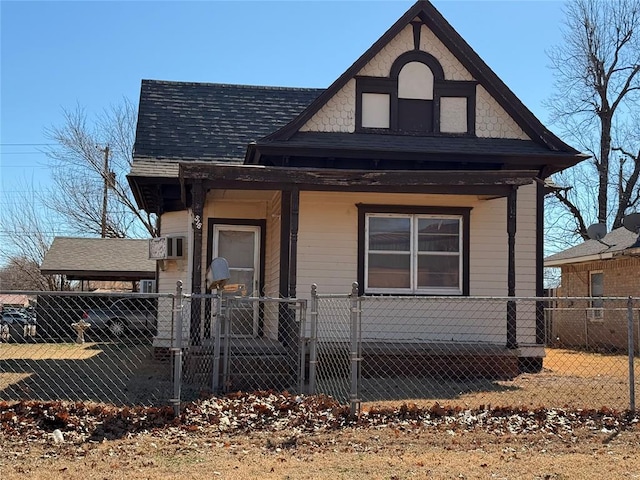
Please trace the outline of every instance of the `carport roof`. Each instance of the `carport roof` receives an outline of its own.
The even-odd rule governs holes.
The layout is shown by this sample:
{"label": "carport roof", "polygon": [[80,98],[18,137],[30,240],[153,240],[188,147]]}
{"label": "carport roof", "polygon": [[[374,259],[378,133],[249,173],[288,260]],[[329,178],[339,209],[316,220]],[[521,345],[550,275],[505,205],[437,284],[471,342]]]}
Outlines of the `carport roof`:
{"label": "carport roof", "polygon": [[156,272],[156,261],[148,259],[148,239],[95,238],[55,237],[53,242],[41,265],[41,273],[66,275],[70,280],[93,280],[132,281],[142,279],[154,279]]}

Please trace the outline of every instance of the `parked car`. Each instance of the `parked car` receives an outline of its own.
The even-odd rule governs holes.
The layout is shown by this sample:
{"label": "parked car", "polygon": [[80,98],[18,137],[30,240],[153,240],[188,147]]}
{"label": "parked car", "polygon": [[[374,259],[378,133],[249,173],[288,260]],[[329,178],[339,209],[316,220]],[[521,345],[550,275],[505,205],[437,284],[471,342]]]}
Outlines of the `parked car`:
{"label": "parked car", "polygon": [[155,299],[130,297],[132,298],[123,298],[115,301],[110,307],[89,309],[83,312],[81,319],[90,324],[87,333],[91,336],[94,330],[107,331],[111,336],[120,337],[128,333],[133,333],[151,335],[155,334],[157,321],[156,317],[157,307],[156,309]]}
{"label": "parked car", "polygon": [[6,342],[19,341],[25,342],[35,340],[37,333],[36,317],[20,310],[4,309],[0,315],[0,341]]}

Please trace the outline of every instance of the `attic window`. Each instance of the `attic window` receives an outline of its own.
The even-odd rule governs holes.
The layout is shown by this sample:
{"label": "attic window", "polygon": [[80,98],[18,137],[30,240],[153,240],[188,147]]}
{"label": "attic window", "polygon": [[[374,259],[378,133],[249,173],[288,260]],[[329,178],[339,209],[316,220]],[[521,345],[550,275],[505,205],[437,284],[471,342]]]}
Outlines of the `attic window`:
{"label": "attic window", "polygon": [[433,132],[433,90],[434,76],[429,67],[423,63],[415,61],[403,66],[398,75],[398,130],[409,132]]}
{"label": "attic window", "polygon": [[422,51],[410,51],[399,56],[391,67],[389,77],[356,77],[356,130],[362,132],[379,132],[384,131],[403,134],[460,134],[473,135],[475,131],[475,81],[457,81],[445,80],[443,70],[436,58]]}

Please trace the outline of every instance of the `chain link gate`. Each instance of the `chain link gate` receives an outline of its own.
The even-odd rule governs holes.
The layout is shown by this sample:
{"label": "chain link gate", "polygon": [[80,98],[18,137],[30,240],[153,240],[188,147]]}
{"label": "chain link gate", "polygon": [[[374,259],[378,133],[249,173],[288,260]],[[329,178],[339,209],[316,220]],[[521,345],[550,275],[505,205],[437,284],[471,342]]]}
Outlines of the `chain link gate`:
{"label": "chain link gate", "polygon": [[216,394],[240,391],[273,390],[300,393],[306,392],[308,381],[308,342],[305,300],[262,297],[248,297],[220,294],[184,295],[182,331],[187,332],[184,352],[183,383],[185,399],[206,392]]}

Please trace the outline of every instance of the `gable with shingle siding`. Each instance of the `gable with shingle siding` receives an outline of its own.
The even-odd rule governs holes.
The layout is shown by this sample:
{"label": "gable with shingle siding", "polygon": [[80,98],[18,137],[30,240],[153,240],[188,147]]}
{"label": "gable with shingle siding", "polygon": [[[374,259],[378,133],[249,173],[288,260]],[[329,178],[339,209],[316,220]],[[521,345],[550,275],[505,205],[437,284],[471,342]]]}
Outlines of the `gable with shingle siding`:
{"label": "gable with shingle siding", "polygon": [[[351,79],[314,115],[300,128],[299,132],[336,132],[353,133],[356,129],[356,81]],[[476,136],[488,138],[505,138],[531,140],[515,121],[489,93],[483,86],[477,85],[475,113],[476,121]],[[357,76],[388,78],[394,61],[404,53],[414,51],[413,28],[409,24],[358,72]],[[446,80],[461,81],[477,81],[455,56],[430,29],[423,25],[421,29],[420,50],[430,54],[437,59],[442,67]]]}

